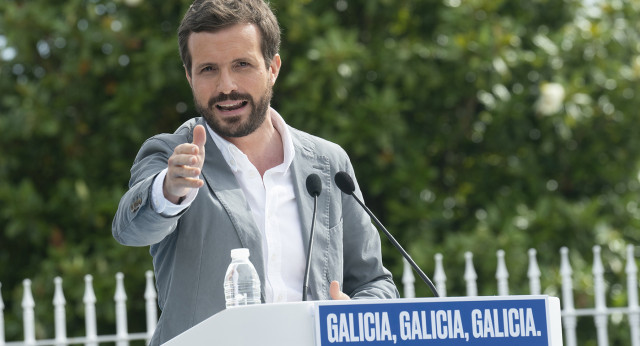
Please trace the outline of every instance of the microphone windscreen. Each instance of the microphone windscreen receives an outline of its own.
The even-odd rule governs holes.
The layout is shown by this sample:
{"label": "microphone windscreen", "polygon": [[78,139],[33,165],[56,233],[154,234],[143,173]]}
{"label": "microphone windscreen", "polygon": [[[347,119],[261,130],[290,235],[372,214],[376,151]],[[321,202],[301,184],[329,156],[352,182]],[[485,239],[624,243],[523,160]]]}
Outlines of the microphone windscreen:
{"label": "microphone windscreen", "polygon": [[355,190],[355,185],[352,179],[349,175],[349,174],[343,171],[341,171],[336,174],[334,179],[336,184],[341,191],[346,194],[351,195]]}
{"label": "microphone windscreen", "polygon": [[316,197],[319,196],[322,190],[322,185],[320,177],[317,174],[313,173],[307,177],[306,182],[306,187],[308,192],[312,197]]}

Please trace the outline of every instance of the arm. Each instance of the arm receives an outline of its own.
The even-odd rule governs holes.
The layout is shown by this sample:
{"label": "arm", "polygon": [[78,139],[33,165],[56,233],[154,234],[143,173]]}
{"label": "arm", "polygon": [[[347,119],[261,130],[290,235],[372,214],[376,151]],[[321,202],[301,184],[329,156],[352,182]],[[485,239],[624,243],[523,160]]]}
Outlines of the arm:
{"label": "arm", "polygon": [[173,203],[178,203],[193,189],[201,187],[204,183],[199,177],[204,159],[204,146],[206,139],[204,127],[200,125],[194,128],[193,143],[179,143],[181,136],[175,135],[159,136],[152,138],[144,143],[137,156],[131,172],[130,188],[121,199],[120,203],[112,224],[112,232],[115,239],[124,245],[139,246],[151,245],[159,242],[174,231],[179,218],[187,208],[172,216],[163,215],[154,210],[151,196],[153,183],[156,177],[162,170],[167,169],[163,184],[163,197]]}

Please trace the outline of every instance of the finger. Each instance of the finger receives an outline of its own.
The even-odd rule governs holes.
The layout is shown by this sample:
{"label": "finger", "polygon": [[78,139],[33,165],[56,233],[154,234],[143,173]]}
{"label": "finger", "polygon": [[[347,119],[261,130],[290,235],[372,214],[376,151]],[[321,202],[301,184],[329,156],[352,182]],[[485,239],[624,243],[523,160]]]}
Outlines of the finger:
{"label": "finger", "polygon": [[173,203],[178,203],[180,197],[184,196],[188,193],[190,189],[203,187],[204,183],[201,179],[195,178],[170,178],[169,174],[166,175],[163,187],[163,193],[165,197]]}
{"label": "finger", "polygon": [[162,190],[172,196],[179,197],[185,196],[192,189],[197,189],[203,186],[204,182],[202,180],[195,178],[182,178],[174,179],[170,184],[169,180]]}
{"label": "finger", "polygon": [[189,177],[180,177],[178,181],[179,181],[179,185],[183,188],[199,188],[203,186],[204,182],[203,180],[196,177],[195,178]]}
{"label": "finger", "polygon": [[171,166],[192,166],[197,164],[198,160],[197,156],[189,154],[173,154],[169,159],[168,165]]}
{"label": "finger", "polygon": [[184,143],[179,145],[174,149],[174,154],[197,155],[198,153],[199,148],[198,146],[191,143]]}
{"label": "finger", "polygon": [[184,166],[176,166],[171,168],[167,173],[170,177],[171,178],[195,178],[199,177],[201,171],[198,167]]}
{"label": "finger", "polygon": [[332,281],[330,285],[330,295],[333,300],[350,300],[350,297],[341,291],[340,288],[338,281]]}
{"label": "finger", "polygon": [[205,129],[202,125],[198,125],[194,128],[193,133],[193,140],[192,144],[197,145],[200,150],[200,152],[203,152],[205,143],[206,143],[206,134]]}

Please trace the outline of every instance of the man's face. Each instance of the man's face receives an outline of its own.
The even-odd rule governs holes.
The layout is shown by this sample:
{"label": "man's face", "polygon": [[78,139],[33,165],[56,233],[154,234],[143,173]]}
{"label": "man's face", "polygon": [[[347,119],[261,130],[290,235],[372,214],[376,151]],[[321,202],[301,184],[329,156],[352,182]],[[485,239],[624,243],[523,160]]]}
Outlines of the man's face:
{"label": "man's face", "polygon": [[188,44],[192,59],[191,75],[186,74],[192,89],[196,108],[215,132],[224,137],[242,137],[252,133],[263,124],[267,113],[272,93],[272,87],[280,69],[280,57],[276,55],[267,69],[260,47],[260,33],[258,28],[251,24],[238,24],[213,33],[206,32],[194,33],[190,35]]}

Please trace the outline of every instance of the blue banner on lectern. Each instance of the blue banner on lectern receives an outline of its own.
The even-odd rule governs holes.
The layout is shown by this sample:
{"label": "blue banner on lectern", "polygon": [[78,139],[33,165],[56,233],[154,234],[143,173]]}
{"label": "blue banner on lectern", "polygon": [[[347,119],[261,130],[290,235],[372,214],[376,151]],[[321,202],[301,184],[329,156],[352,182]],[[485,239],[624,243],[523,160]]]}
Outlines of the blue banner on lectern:
{"label": "blue banner on lectern", "polygon": [[550,346],[547,316],[548,307],[546,296],[534,297],[528,296],[527,299],[500,297],[485,298],[477,297],[472,300],[447,298],[428,300],[405,300],[377,301],[370,303],[359,302],[343,304],[319,304],[317,308],[316,333],[317,345],[454,345],[525,345]]}

